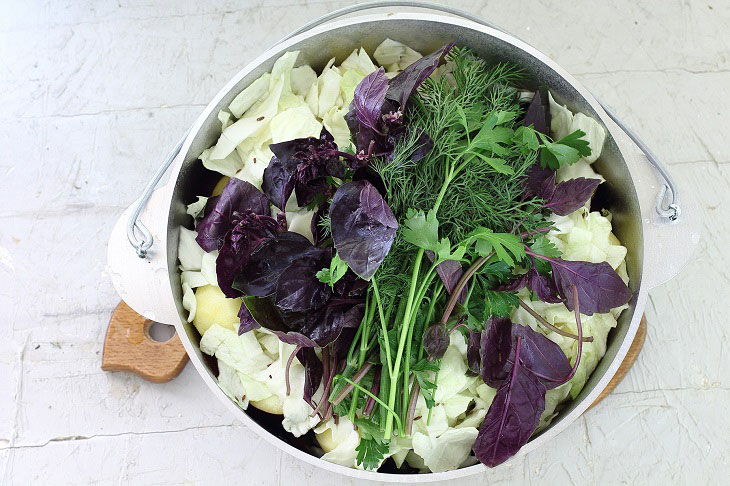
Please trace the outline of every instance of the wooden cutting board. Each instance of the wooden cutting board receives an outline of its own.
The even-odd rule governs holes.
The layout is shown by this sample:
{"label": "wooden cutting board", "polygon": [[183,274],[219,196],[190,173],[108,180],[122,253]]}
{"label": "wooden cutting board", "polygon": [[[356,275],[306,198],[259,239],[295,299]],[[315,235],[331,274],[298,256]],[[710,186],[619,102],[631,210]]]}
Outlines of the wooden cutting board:
{"label": "wooden cutting board", "polygon": [[[176,377],[186,365],[188,357],[180,339],[176,334],[166,342],[155,341],[148,332],[152,322],[136,313],[122,301],[113,311],[105,338],[102,362],[102,369],[106,371],[125,371],[137,374],[147,380],[157,383],[164,383]],[[591,406],[591,408],[608,395],[624,378],[640,353],[646,337],[646,320],[643,316],[633,342],[617,372],[607,386]]]}

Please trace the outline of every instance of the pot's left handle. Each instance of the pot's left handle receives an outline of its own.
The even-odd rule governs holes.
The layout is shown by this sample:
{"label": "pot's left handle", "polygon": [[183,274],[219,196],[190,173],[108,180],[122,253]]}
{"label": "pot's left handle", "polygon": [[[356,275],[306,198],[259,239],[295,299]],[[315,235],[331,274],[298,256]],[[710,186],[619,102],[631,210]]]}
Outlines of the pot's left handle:
{"label": "pot's left handle", "polygon": [[108,245],[107,270],[114,286],[121,299],[133,310],[145,318],[160,323],[174,325],[180,319],[174,300],[170,283],[167,256],[167,222],[172,189],[166,186],[154,191],[139,216],[144,223],[154,244],[146,250],[144,258],[140,258],[127,238],[127,226],[131,216],[139,205],[140,200],[136,201],[121,214],[112,231]]}
{"label": "pot's left handle", "polygon": [[170,152],[142,193],[141,197],[127,208],[121,215],[113,228],[108,247],[108,270],[115,288],[122,299],[130,308],[147,319],[161,323],[174,325],[180,320],[173,296],[169,278],[167,247],[167,224],[175,177],[160,189],[154,189],[167,170],[174,162],[179,165],[183,145],[189,134],[189,130]]}

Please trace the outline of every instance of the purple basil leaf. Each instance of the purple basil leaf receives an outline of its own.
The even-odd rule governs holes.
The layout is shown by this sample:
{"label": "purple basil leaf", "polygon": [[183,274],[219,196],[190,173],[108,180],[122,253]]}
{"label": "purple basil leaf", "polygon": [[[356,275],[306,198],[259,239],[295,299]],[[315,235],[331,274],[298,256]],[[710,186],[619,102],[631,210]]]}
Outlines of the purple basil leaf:
{"label": "purple basil leaf", "polygon": [[[436,270],[448,294],[452,293],[463,273],[463,269],[461,263],[455,260],[445,260],[436,266]],[[458,301],[461,305],[466,301],[467,291],[467,287],[465,286],[458,297]],[[427,250],[425,253],[431,262],[434,262],[435,254],[432,250]]]}
{"label": "purple basil leaf", "polygon": [[374,186],[366,181],[355,181],[340,186],[335,194],[330,207],[330,214],[333,242],[338,254],[357,275],[366,280],[370,279],[386,256],[394,240],[398,224],[390,208]]}
{"label": "purple basil leaf", "polygon": [[335,294],[344,298],[352,298],[363,297],[369,285],[368,282],[357,276],[352,270],[348,269],[344,276],[334,284],[334,290]]}
{"label": "purple basil leaf", "polygon": [[423,346],[428,356],[434,359],[441,359],[444,355],[449,345],[450,340],[448,331],[444,325],[436,323],[429,326],[426,330],[423,336]]}
{"label": "purple basil leaf", "polygon": [[526,173],[526,178],[524,183],[525,187],[525,197],[537,197],[546,200],[550,199],[554,193],[555,185],[555,179],[556,175],[554,171],[548,168],[543,168],[538,162],[529,167]]}
{"label": "purple basil leaf", "polygon": [[318,256],[328,251],[313,247],[307,238],[299,234],[287,231],[265,241],[252,252],[247,261],[234,281],[233,288],[241,291],[244,295],[261,297],[270,295],[275,292],[279,279],[283,271],[296,260],[310,256]]}
{"label": "purple basil leaf", "polygon": [[557,215],[564,216],[569,214],[582,207],[592,196],[601,181],[597,179],[579,177],[558,183],[554,188],[549,198],[543,198],[547,200],[545,206]]}
{"label": "purple basil leaf", "polygon": [[243,296],[243,304],[248,310],[252,317],[261,327],[273,332],[280,340],[289,344],[300,345],[306,347],[315,347],[318,345],[313,340],[301,333],[296,331],[301,329],[306,321],[306,315],[299,313],[287,313],[276,307],[271,297],[265,297]]}
{"label": "purple basil leaf", "polygon": [[385,74],[385,70],[382,67],[377,70],[369,74],[359,83],[354,91],[353,103],[357,120],[361,127],[365,127],[377,132],[380,122],[382,108],[386,93],[388,89],[388,79]]}
{"label": "purple basil leaf", "polygon": [[223,244],[225,236],[233,226],[232,220],[234,212],[245,212],[250,211],[258,215],[270,216],[270,207],[265,195],[260,192],[257,188],[248,182],[235,178],[231,178],[225,187],[220,197],[216,200],[214,208],[199,222],[196,228],[197,233],[196,242],[207,252],[220,249]]}
{"label": "purple basil leaf", "polygon": [[[345,329],[356,329],[362,321],[364,314],[364,304],[361,299],[356,300],[350,299],[338,299],[332,298],[326,306],[321,309],[308,319],[308,323],[303,332],[314,340],[321,347],[326,346],[333,342],[338,341],[341,335]],[[348,334],[351,342],[352,335],[348,333]]]}
{"label": "purple basil leaf", "polygon": [[500,317],[491,317],[488,322],[487,327],[481,334],[480,350],[481,360],[481,374],[482,378],[486,384],[497,389],[508,376],[514,360],[515,346],[515,339],[512,332],[513,325],[508,318]]}
{"label": "purple basil leaf", "polygon": [[511,368],[509,375],[498,389],[474,444],[473,449],[478,460],[489,467],[494,467],[502,463],[518,452],[521,447],[526,444],[537,427],[545,406],[545,386],[528,370],[517,364]]}
{"label": "purple basil leaf", "polygon": [[410,97],[423,82],[427,78],[433,73],[454,45],[454,43],[450,43],[430,54],[419,59],[407,67],[390,81],[386,96],[389,99],[397,102],[401,111],[405,113],[406,104]]}
{"label": "purple basil leaf", "polygon": [[523,288],[527,285],[528,281],[528,274],[520,274],[510,281],[504,284],[499,285],[492,290],[496,291],[511,292],[517,291]]}
{"label": "purple basil leaf", "polygon": [[294,190],[295,182],[293,175],[296,167],[291,167],[285,164],[282,159],[274,156],[264,171],[262,185],[262,189],[272,204],[282,210],[286,207],[286,203]]}
{"label": "purple basil leaf", "polygon": [[555,343],[543,335],[533,330],[528,326],[513,324],[512,334],[516,346],[517,338],[521,338],[520,361],[522,366],[536,376],[547,389],[554,388],[557,384],[561,384],[571,372],[572,368],[568,359],[558,344]]}
{"label": "purple basil leaf", "polygon": [[480,374],[481,366],[480,343],[481,345],[481,333],[470,330],[467,345],[467,361],[469,370],[476,374]]}
{"label": "purple basil leaf", "polygon": [[537,296],[542,301],[548,303],[558,303],[563,301],[558,295],[557,288],[554,281],[551,277],[540,274],[533,265],[527,274],[529,277],[528,286]]}
{"label": "purple basil leaf", "polygon": [[578,293],[578,299],[581,313],[589,316],[595,313],[607,313],[610,309],[627,304],[632,297],[632,293],[608,262],[595,263],[580,261],[568,261],[553,257],[550,261],[553,271],[553,275],[559,294],[562,298],[564,303],[569,310],[574,310],[572,285],[576,286]]}
{"label": "purple basil leaf", "polygon": [[562,382],[571,371],[571,366],[569,361],[558,345],[543,335],[526,326],[514,324],[507,318],[491,318],[489,326],[482,334],[481,343],[481,369],[482,377],[487,385],[497,388],[505,381],[514,365],[517,343],[521,342],[520,357],[521,365],[539,378],[548,389],[552,388],[557,384]]}
{"label": "purple basil leaf", "polygon": [[329,285],[320,281],[315,274],[323,268],[329,267],[331,257],[326,250],[321,253],[313,256],[296,259],[283,271],[279,277],[275,293],[275,304],[282,309],[295,312],[316,310],[322,307],[332,295],[332,291]]}
{"label": "purple basil leaf", "polygon": [[235,211],[231,221],[234,225],[226,236],[216,261],[216,271],[218,283],[226,297],[233,298],[240,296],[240,291],[232,288],[233,281],[239,273],[253,251],[266,240],[275,236],[279,232],[285,230],[286,224],[282,227],[277,220],[269,216],[263,216],[257,215],[251,211],[241,213]]}
{"label": "purple basil leaf", "polygon": [[304,400],[314,408],[312,401],[312,397],[321,383],[323,372],[323,367],[322,363],[316,355],[313,348],[309,347],[304,347],[299,350],[296,356],[305,369],[305,375],[304,392],[303,396]]}
{"label": "purple basil leaf", "polygon": [[540,87],[536,92],[528,108],[523,121],[523,126],[532,126],[537,131],[546,135],[550,135],[550,118],[549,99],[546,87]]}
{"label": "purple basil leaf", "polygon": [[238,330],[238,334],[241,335],[254,329],[260,328],[261,327],[252,316],[248,309],[245,305],[241,305],[238,315],[240,321],[240,325]]}

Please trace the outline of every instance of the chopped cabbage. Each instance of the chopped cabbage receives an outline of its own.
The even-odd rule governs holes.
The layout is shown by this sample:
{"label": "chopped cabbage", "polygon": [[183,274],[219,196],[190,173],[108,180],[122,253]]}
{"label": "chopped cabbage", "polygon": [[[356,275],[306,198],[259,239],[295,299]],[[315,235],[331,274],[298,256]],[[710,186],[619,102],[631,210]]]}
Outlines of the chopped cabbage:
{"label": "chopped cabbage", "polygon": [[402,70],[406,67],[422,57],[420,53],[401,43],[386,38],[374,51],[373,56],[381,66],[388,66],[388,71],[393,72]]}
{"label": "chopped cabbage", "polygon": [[[289,375],[291,388],[289,396],[286,392],[285,373],[287,360],[296,347],[280,342],[279,347],[279,357],[266,369],[258,373],[257,380],[266,383],[272,393],[278,397],[282,404],[283,410],[283,417],[282,424],[285,430],[291,433],[296,437],[306,434],[309,430],[316,426],[319,421],[318,417],[309,417],[313,409],[304,401],[303,397],[305,374],[304,368],[296,357],[290,366]],[[244,333],[243,335],[253,335],[253,333]]]}
{"label": "chopped cabbage", "polygon": [[208,197],[198,196],[196,201],[188,205],[186,210],[187,214],[191,215],[195,220],[198,216],[204,209],[208,199]]}
{"label": "chopped cabbage", "polygon": [[586,134],[584,139],[588,141],[592,152],[591,155],[583,158],[589,163],[593,163],[599,158],[602,151],[606,136],[605,128],[591,117],[586,116],[582,113],[578,113],[574,115],[569,131],[573,132],[577,130],[581,130]]}
{"label": "chopped cabbage", "polygon": [[243,167],[243,163],[238,153],[233,151],[221,159],[216,159],[212,158],[212,149],[205,149],[199,156],[205,168],[222,174],[229,177],[233,176],[235,173]]}
{"label": "chopped cabbage", "polygon": [[333,137],[335,142],[340,150],[344,150],[348,148],[354,149],[355,147],[351,140],[351,136],[349,128],[344,118],[348,111],[349,103],[346,103],[343,108],[334,107],[327,112],[323,118],[323,124]]}
{"label": "chopped cabbage", "polygon": [[225,361],[218,360],[219,375],[217,379],[219,387],[227,396],[245,410],[248,406],[249,398],[236,370],[233,368],[227,365]]}
{"label": "chopped cabbage", "polygon": [[183,284],[187,284],[191,289],[203,286],[208,285],[208,281],[202,273],[197,271],[182,271],[181,276],[181,280]]}
{"label": "chopped cabbage", "polygon": [[217,143],[213,148],[209,155],[209,160],[222,160],[233,152],[238,145],[248,138],[259,134],[267,128],[271,119],[275,116],[278,111],[278,107],[285,81],[285,76],[281,75],[269,92],[266,98],[262,101],[253,106],[246,112],[245,117],[241,118],[223,131]]}
{"label": "chopped cabbage", "polygon": [[235,331],[214,323],[203,335],[200,342],[200,350],[204,353],[215,356],[236,370],[253,377],[271,365],[272,361],[269,357],[265,355],[253,333],[245,333],[239,336]]}
{"label": "chopped cabbage", "polygon": [[303,97],[306,95],[312,85],[316,83],[317,77],[316,72],[308,65],[302,65],[293,69],[291,73],[291,86],[292,92],[296,95]]}
{"label": "chopped cabbage", "polygon": [[340,82],[342,77],[334,68],[330,68],[322,73],[318,81],[319,85],[317,111],[317,115],[322,118],[329,110],[337,104],[338,97],[340,97]]}
{"label": "chopped cabbage", "polygon": [[270,73],[266,73],[254,81],[233,99],[229,106],[229,110],[236,118],[240,118],[244,113],[256,103],[264,99],[268,93],[271,75]]}
{"label": "chopped cabbage", "polygon": [[201,267],[201,273],[209,285],[218,286],[217,278],[216,265],[216,261],[219,252],[216,250],[212,252],[206,253],[202,256]]}
{"label": "chopped cabbage", "polygon": [[570,129],[573,119],[573,114],[566,106],[558,104],[554,99],[551,92],[549,94],[549,100],[551,124],[550,129],[555,140],[560,139],[571,133]]}
{"label": "chopped cabbage", "polygon": [[180,262],[180,265],[183,270],[200,270],[202,261],[205,251],[200,247],[195,239],[198,234],[194,231],[189,230],[181,226],[180,229],[178,247],[178,258]]}
{"label": "chopped cabbage", "polygon": [[190,285],[183,280],[182,286],[183,292],[183,297],[182,302],[183,308],[187,310],[189,314],[187,322],[192,322],[195,317],[196,311],[196,300],[195,295]]}
{"label": "chopped cabbage", "polygon": [[414,452],[422,458],[425,466],[432,472],[443,472],[459,468],[468,457],[478,434],[478,429],[474,427],[463,427],[450,429],[437,437],[429,436],[415,431],[412,439]]}
{"label": "chopped cabbage", "polygon": [[323,125],[315,118],[308,106],[305,104],[282,111],[274,117],[271,121],[270,127],[272,143],[277,143],[294,139],[310,137],[319,137]]}
{"label": "chopped cabbage", "polygon": [[313,244],[314,242],[314,237],[312,233],[311,224],[315,211],[311,210],[302,209],[296,212],[287,212],[286,215],[288,226],[288,230],[292,232],[297,233],[305,237]]}
{"label": "chopped cabbage", "polygon": [[585,162],[592,163],[600,157],[606,136],[605,130],[602,125],[592,118],[581,113],[573,114],[566,106],[558,104],[554,99],[551,93],[549,93],[549,98],[551,121],[551,130],[554,138],[557,140],[577,130],[581,130],[586,133],[584,139],[588,141],[592,152],[590,156],[584,158]]}

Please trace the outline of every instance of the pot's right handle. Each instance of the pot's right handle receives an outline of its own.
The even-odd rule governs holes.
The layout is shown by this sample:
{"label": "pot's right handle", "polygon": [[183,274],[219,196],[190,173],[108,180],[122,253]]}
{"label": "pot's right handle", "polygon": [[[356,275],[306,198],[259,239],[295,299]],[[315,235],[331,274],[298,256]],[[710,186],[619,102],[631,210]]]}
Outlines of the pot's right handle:
{"label": "pot's right handle", "polygon": [[[701,228],[700,216],[695,199],[689,192],[681,190],[683,186],[672,179],[668,171],[642,141],[611,112],[603,106],[609,116],[613,121],[612,132],[617,142],[626,156],[626,163],[629,165],[640,206],[643,231],[644,253],[644,273],[642,277],[642,285],[649,289],[659,286],[676,276],[691,259],[700,240]],[[682,197],[680,202],[679,195],[681,191]]]}

